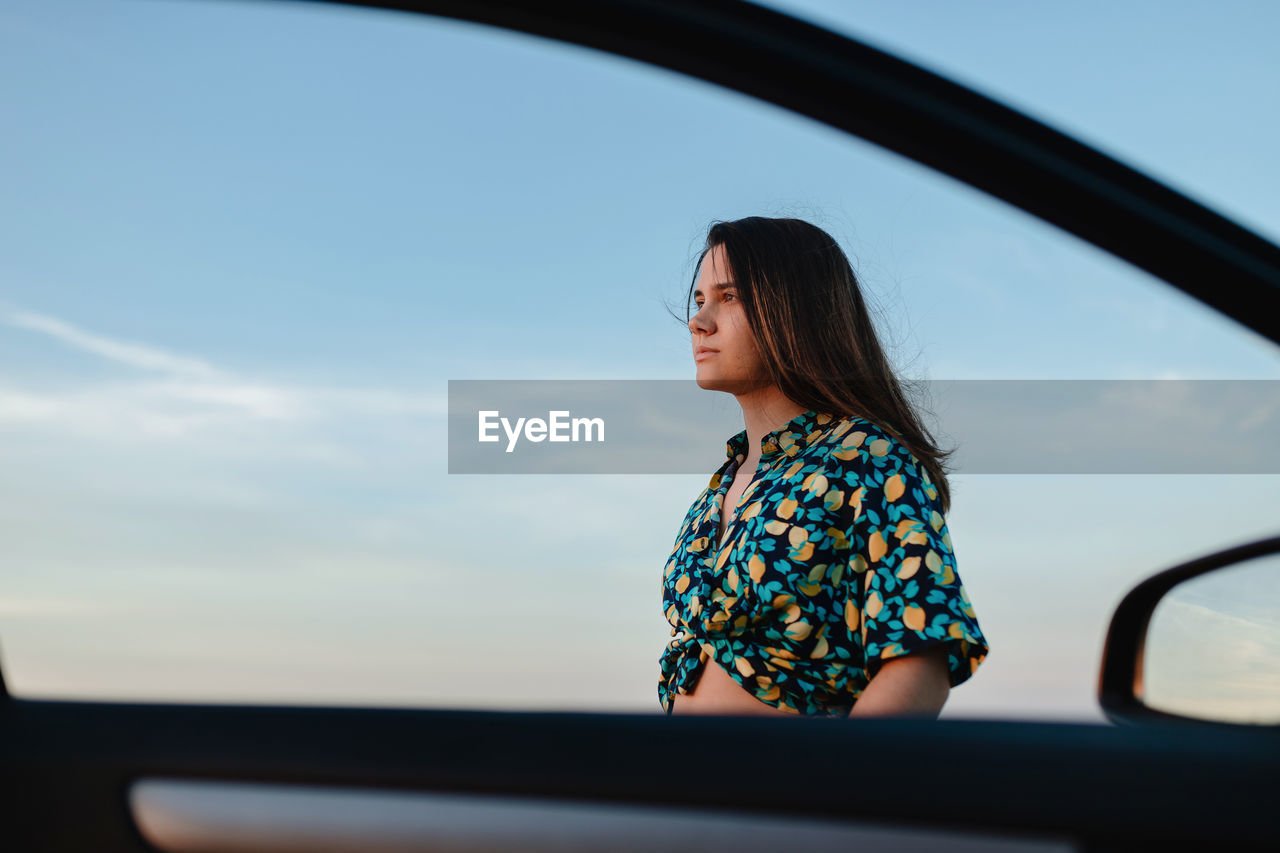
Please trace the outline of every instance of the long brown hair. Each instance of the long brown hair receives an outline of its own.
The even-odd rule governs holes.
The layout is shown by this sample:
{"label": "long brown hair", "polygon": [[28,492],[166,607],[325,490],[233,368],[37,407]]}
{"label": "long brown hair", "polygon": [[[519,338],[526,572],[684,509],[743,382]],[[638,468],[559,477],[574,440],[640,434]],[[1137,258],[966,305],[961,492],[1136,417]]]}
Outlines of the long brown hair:
{"label": "long brown hair", "polygon": [[733,221],[717,221],[711,225],[686,297],[686,324],[703,261],[712,247],[723,246],[729,269],[769,379],[787,398],[811,410],[841,417],[851,415],[865,418],[892,433],[920,461],[937,490],[943,514],[950,509],[950,491],[944,463],[955,451],[938,448],[886,357],[866,307],[857,276],[843,250],[829,234],[806,221],[788,218],[749,217]]}

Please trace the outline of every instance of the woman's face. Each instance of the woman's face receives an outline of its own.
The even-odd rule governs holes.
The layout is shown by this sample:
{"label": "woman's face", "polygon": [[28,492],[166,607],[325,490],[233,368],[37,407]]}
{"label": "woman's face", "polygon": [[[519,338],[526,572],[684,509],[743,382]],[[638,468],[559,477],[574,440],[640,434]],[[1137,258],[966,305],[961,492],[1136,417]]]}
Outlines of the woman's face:
{"label": "woman's face", "polygon": [[696,371],[696,381],[701,388],[743,394],[767,385],[763,362],[754,341],[737,288],[733,285],[723,246],[714,246],[705,256],[693,297],[698,310],[689,320]]}

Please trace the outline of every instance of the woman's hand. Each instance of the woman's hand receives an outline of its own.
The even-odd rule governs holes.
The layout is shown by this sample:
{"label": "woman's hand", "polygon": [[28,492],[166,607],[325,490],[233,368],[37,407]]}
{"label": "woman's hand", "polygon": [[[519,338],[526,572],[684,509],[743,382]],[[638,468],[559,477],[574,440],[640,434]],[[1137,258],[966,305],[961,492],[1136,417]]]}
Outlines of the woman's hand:
{"label": "woman's hand", "polygon": [[950,687],[946,644],[936,644],[920,651],[886,660],[858,698],[848,717],[896,715],[937,717],[949,695]]}

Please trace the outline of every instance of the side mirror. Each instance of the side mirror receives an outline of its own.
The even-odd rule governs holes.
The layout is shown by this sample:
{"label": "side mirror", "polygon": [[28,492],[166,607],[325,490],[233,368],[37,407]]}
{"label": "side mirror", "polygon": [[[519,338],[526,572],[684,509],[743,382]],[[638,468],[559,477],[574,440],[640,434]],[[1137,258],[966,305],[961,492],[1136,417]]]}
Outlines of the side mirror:
{"label": "side mirror", "polygon": [[1280,536],[1233,548],[1168,569],[1142,582],[1127,594],[1114,612],[1105,642],[1098,697],[1106,718],[1120,725],[1156,720],[1195,720],[1229,724],[1280,725]]}

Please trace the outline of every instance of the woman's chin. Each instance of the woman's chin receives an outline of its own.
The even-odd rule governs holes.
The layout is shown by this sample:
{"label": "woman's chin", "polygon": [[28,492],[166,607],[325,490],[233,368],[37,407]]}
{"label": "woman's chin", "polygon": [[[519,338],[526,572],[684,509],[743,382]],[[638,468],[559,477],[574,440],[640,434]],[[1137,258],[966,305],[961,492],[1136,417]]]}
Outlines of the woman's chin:
{"label": "woman's chin", "polygon": [[768,385],[767,379],[754,381],[741,379],[733,379],[720,376],[700,375],[696,376],[696,382],[701,389],[719,391],[739,396],[748,394]]}
{"label": "woman's chin", "polygon": [[704,390],[725,390],[723,381],[712,375],[706,375],[700,372],[696,375],[696,381],[699,387]]}

